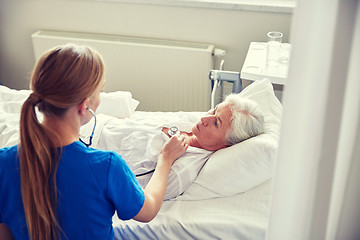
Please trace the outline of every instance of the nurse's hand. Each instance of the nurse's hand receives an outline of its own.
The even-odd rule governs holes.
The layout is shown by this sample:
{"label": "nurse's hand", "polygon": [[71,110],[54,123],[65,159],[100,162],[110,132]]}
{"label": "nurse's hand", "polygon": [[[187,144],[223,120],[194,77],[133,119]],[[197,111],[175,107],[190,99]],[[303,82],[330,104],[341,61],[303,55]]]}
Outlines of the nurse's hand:
{"label": "nurse's hand", "polygon": [[186,152],[188,145],[185,140],[185,138],[178,133],[170,138],[168,142],[162,148],[159,156],[155,171],[145,189],[144,188],[145,199],[143,207],[140,211],[133,219],[143,222],[149,222],[156,216],[159,211],[161,207],[167,186],[170,169],[174,161]]}
{"label": "nurse's hand", "polygon": [[161,150],[160,154],[162,154],[165,160],[170,161],[171,165],[172,165],[174,161],[182,155],[184,154],[188,147],[188,145],[186,142],[185,136],[178,133],[177,134],[170,138],[166,144],[165,144]]}

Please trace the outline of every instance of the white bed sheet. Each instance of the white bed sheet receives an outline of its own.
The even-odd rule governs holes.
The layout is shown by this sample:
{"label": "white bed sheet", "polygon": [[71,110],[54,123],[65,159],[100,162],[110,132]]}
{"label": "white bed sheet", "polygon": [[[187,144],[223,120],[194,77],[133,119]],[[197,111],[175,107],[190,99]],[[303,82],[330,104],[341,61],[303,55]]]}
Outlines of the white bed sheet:
{"label": "white bed sheet", "polygon": [[133,220],[123,221],[114,216],[113,220],[113,224],[115,235],[115,239],[169,239],[174,240],[179,239],[229,239],[258,240],[265,239],[268,217],[268,207],[270,196],[270,191],[271,181],[270,180],[246,192],[228,197],[219,198],[197,201],[190,201],[170,200],[164,202],[158,215],[149,223],[140,223]]}

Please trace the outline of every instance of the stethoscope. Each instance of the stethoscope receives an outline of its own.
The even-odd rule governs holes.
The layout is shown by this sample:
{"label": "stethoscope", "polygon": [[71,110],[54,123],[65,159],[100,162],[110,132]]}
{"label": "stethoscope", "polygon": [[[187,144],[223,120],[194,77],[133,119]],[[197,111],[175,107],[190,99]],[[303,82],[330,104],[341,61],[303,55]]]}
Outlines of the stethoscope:
{"label": "stethoscope", "polygon": [[[171,137],[175,135],[179,130],[178,127],[174,126],[173,126],[171,127],[170,127],[168,131],[168,135]],[[147,175],[154,172],[155,170],[156,169],[151,169],[153,170],[150,170],[146,172],[134,175],[137,177],[140,177],[146,175]]]}
{"label": "stethoscope", "polygon": [[[85,143],[80,137],[79,140],[79,141],[83,143],[86,147],[89,147],[92,143],[92,141],[96,125],[96,116],[94,112],[94,111],[87,107],[86,106],[87,111],[88,109],[92,115],[93,115],[95,123],[90,137],[89,138],[89,143]],[[179,130],[178,127],[175,126],[171,126],[168,131],[168,135],[171,137],[175,135]],[[137,177],[140,177],[146,175],[147,175],[154,172],[156,170],[154,169],[153,169],[146,172],[134,175]]]}
{"label": "stethoscope", "polygon": [[87,147],[91,146],[94,133],[96,126],[96,116],[94,112],[94,111],[87,107],[86,108],[88,111],[89,109],[89,112],[93,115],[94,119],[94,126],[90,137],[89,138],[89,143],[85,143],[79,136],[79,141],[81,142]]}
{"label": "stethoscope", "polygon": [[[94,111],[87,107],[85,108],[93,115],[94,119],[94,126],[91,134],[89,138],[89,143],[85,143],[79,136],[79,141],[85,145],[87,147],[91,146],[94,133],[96,126],[96,116],[94,112]],[[171,127],[169,130],[168,134],[171,136],[173,136],[176,132],[178,129],[177,127]],[[155,171],[155,169],[152,169],[152,170],[139,174],[136,175],[136,177],[138,177],[146,175],[151,173]],[[170,130],[171,128],[171,132]],[[174,130],[175,132],[173,132]]]}

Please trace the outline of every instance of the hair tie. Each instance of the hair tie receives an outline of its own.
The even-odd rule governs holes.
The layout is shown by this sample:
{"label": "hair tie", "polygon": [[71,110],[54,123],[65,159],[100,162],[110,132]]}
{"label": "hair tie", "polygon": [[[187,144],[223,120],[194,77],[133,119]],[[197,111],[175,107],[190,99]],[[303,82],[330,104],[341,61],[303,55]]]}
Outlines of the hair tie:
{"label": "hair tie", "polygon": [[42,101],[41,96],[34,92],[33,93],[32,92],[28,98],[28,101],[34,106],[35,106]]}

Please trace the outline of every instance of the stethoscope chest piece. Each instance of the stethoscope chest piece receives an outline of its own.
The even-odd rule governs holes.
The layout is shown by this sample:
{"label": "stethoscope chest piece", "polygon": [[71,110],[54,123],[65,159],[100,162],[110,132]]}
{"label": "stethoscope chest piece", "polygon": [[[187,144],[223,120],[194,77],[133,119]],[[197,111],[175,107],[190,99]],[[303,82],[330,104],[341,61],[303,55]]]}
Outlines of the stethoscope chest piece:
{"label": "stethoscope chest piece", "polygon": [[171,126],[173,127],[170,127],[168,131],[168,135],[171,137],[175,135],[177,131],[178,133],[179,129],[175,126]]}

